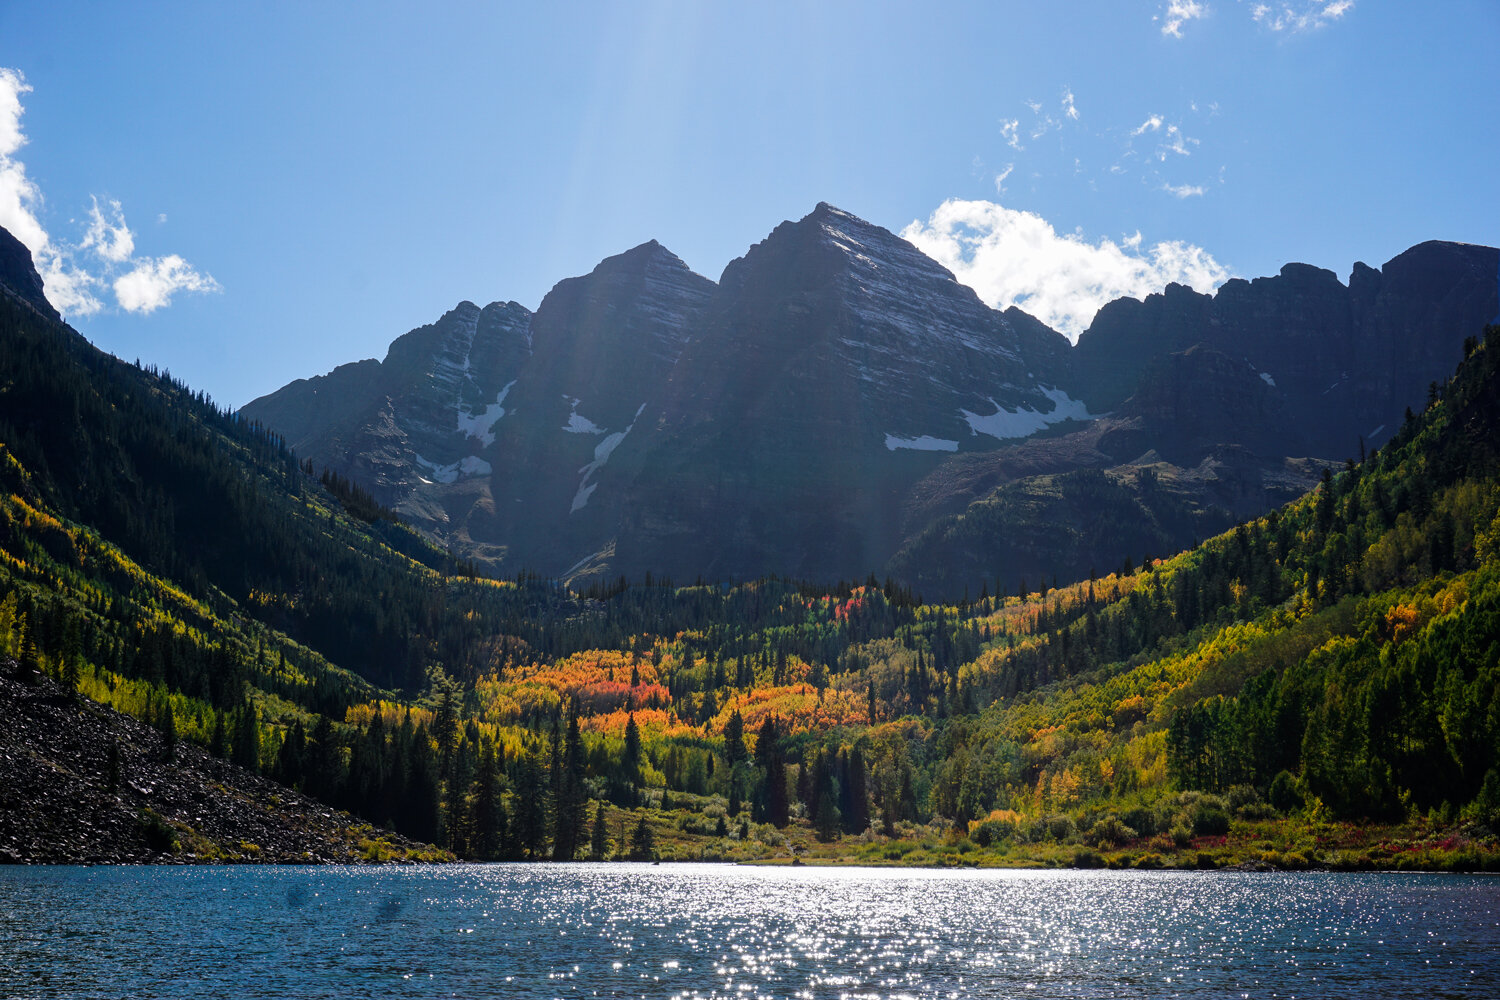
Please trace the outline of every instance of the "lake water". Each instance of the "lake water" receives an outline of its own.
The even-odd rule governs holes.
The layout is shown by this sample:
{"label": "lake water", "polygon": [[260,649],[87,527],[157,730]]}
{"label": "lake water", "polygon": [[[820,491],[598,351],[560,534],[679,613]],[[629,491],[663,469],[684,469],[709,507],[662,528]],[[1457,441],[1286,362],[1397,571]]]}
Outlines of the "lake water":
{"label": "lake water", "polygon": [[1500,878],[1456,875],[913,871],[901,870],[580,864],[395,867],[0,868],[0,997],[506,997],[787,998],[1244,996],[1249,997],[1500,997]]}

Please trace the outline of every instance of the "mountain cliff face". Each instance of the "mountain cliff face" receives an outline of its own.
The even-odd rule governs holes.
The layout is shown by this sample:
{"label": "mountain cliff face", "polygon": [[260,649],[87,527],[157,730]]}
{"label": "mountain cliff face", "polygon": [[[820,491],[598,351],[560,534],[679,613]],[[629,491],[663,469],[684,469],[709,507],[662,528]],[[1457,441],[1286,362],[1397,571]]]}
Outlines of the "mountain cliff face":
{"label": "mountain cliff face", "polygon": [[[244,414],[279,430],[300,453],[349,476],[442,542],[505,573],[525,569],[577,579],[652,574],[729,579],[775,573],[826,580],[890,571],[944,592],[1040,570],[1055,555],[1059,573],[1180,546],[1309,488],[1324,466],[1382,441],[1461,357],[1461,342],[1497,315],[1500,250],[1447,243],[1421,243],[1378,270],[1357,263],[1347,287],[1329,270],[1289,263],[1276,277],[1229,281],[1213,296],[1173,284],[1160,294],[1109,303],[1075,346],[1021,310],[991,310],[945,269],[893,234],[823,203],[802,220],[784,223],[710,282],[654,241],[602,262],[591,274],[559,282],[533,315],[514,303],[460,307],[395,342],[384,362],[366,361],[288,386],[245,407]],[[1094,527],[1050,548],[1044,534],[1092,518]]]}
{"label": "mountain cliff face", "polygon": [[1060,387],[1067,373],[1067,342],[1055,333],[1016,328],[936,263],[887,231],[824,204],[799,222],[784,224],[726,269],[695,337],[670,375],[664,398],[644,412],[654,429],[621,463],[635,477],[623,490],[611,570],[745,578],[773,571],[814,578],[834,578],[881,565],[900,542],[900,497],[911,481],[960,448],[986,447],[1001,438],[1022,436],[1047,422],[1083,412]]}
{"label": "mountain cliff face", "polygon": [[33,259],[29,250],[7,230],[0,228],[0,294],[17,298],[36,309],[48,318],[56,320],[60,318],[56,310],[45,298],[43,281],[35,269]]}
{"label": "mountain cliff face", "polygon": [[1145,300],[1120,299],[1105,306],[1079,340],[1076,351],[1079,393],[1094,411],[1115,411],[1139,388],[1143,375],[1164,356],[1199,345],[1247,365],[1276,393],[1281,411],[1274,433],[1291,454],[1354,455],[1361,441],[1378,444],[1392,433],[1405,406],[1423,401],[1428,383],[1448,376],[1459,359],[1461,341],[1495,318],[1500,251],[1491,248],[1432,241],[1413,247],[1377,270],[1357,262],[1347,287],[1330,271],[1303,264],[1287,264],[1276,277],[1228,281],[1211,297],[1174,284]]}

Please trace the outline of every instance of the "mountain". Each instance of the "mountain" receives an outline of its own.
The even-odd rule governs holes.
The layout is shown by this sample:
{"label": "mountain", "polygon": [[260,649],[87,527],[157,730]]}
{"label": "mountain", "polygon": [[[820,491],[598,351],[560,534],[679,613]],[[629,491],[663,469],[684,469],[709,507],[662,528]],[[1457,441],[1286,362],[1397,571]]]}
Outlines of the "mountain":
{"label": "mountain", "polygon": [[[346,416],[314,417],[305,381],[244,406],[244,415],[282,430],[299,453],[350,477],[457,551],[501,569],[536,568],[555,575],[580,572],[751,575],[774,569],[823,579],[881,564],[900,541],[900,491],[948,454],[1086,413],[1061,387],[1069,371],[1067,341],[1033,321],[1016,321],[985,306],[947,271],[892,234],[825,204],[800,221],[783,225],[726,270],[717,285],[693,273],[655,242],[603,262],[591,275],[560,282],[530,321],[535,351],[519,370],[492,443],[476,443],[453,483],[419,482],[372,474],[369,450],[302,430],[351,426]],[[369,364],[335,371],[363,413],[364,434],[407,435],[400,396],[382,392]],[[447,498],[460,492],[471,507],[461,520]]]}
{"label": "mountain", "polygon": [[672,373],[663,398],[649,405],[643,415],[652,431],[620,456],[621,472],[634,478],[617,486],[618,533],[610,568],[637,576],[649,570],[681,577],[747,578],[770,572],[826,580],[881,566],[900,539],[900,496],[913,479],[961,446],[974,447],[981,435],[1016,436],[1068,413],[1083,414],[1058,386],[1066,380],[1067,343],[1055,333],[1014,325],[904,240],[825,204],[797,223],[787,223],[726,268],[701,325]]}
{"label": "mountain", "polygon": [[1229,280],[1211,296],[1174,284],[1142,301],[1126,298],[1107,304],[1079,339],[1076,354],[1080,396],[1096,411],[1115,411],[1142,387],[1141,380],[1166,356],[1198,346],[1216,351],[1271,387],[1277,412],[1259,412],[1256,429],[1273,434],[1289,454],[1336,456],[1355,454],[1361,440],[1376,444],[1388,437],[1405,407],[1425,401],[1428,384],[1449,375],[1458,357],[1458,344],[1497,317],[1500,252],[1493,248],[1433,241],[1417,245],[1392,259],[1379,271],[1356,262],[1347,287],[1330,271],[1303,264],[1287,264],[1276,277]]}
{"label": "mountain", "polygon": [[[825,203],[801,220],[783,223],[710,283],[654,242],[602,262],[592,274],[559,283],[530,318],[512,303],[513,325],[488,329],[450,314],[433,329],[459,329],[457,352],[436,334],[416,331],[398,340],[383,363],[362,362],[253,400],[242,413],[283,432],[300,454],[355,481],[445,547],[504,573],[529,570],[577,581],[660,575],[741,580],[773,572],[826,582],[880,573],[942,595],[1096,568],[1182,547],[1289,500],[1314,485],[1322,469],[1381,442],[1458,360],[1461,342],[1500,313],[1500,250],[1434,241],[1411,248],[1378,271],[1357,263],[1347,286],[1325,269],[1290,263],[1276,277],[1229,281],[1213,296],[1173,284],[1160,294],[1108,303],[1074,346],[1020,309],[995,310],[905,240]],[[467,403],[433,369],[460,370],[479,349],[507,358]],[[1089,513],[1106,496],[1107,518]]]}

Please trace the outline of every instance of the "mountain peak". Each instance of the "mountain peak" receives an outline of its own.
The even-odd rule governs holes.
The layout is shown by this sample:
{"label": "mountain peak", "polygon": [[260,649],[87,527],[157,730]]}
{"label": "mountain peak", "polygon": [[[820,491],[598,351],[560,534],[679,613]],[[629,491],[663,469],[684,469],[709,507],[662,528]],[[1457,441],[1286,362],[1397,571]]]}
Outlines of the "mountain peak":
{"label": "mountain peak", "polygon": [[607,257],[597,265],[592,273],[596,275],[603,275],[622,272],[642,272],[650,268],[665,268],[674,270],[691,271],[687,264],[679,257],[655,239],[651,240],[618,254]]}
{"label": "mountain peak", "polygon": [[0,284],[47,317],[55,320],[60,319],[59,314],[45,297],[43,281],[37,271],[30,250],[8,231],[0,226]]}

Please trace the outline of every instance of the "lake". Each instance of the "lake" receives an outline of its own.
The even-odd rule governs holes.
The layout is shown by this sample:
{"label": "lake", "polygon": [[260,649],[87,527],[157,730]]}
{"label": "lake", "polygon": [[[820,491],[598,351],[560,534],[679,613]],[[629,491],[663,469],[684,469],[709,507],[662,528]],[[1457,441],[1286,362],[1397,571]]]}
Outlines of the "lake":
{"label": "lake", "polygon": [[307,867],[0,868],[0,995],[8,997],[513,997],[784,998],[1251,996],[1255,997],[1500,997],[1500,879],[1484,875],[934,871],[620,864],[502,865],[362,868]]}

